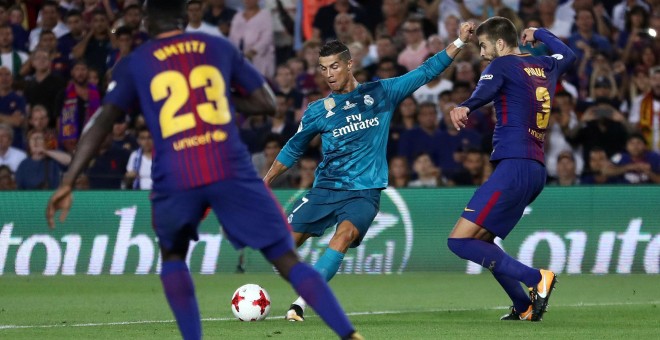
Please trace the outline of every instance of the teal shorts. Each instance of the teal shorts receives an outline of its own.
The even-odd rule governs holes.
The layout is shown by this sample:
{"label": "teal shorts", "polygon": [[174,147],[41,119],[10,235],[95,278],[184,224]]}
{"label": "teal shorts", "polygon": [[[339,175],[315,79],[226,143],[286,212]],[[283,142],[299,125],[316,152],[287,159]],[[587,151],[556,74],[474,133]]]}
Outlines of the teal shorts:
{"label": "teal shorts", "polygon": [[381,189],[351,190],[334,190],[322,188],[313,188],[303,197],[294,204],[288,218],[294,232],[310,234],[315,237],[322,236],[327,229],[344,221],[350,221],[358,230],[360,234],[358,239],[349,247],[353,248],[358,246],[367,232],[379,210]]}

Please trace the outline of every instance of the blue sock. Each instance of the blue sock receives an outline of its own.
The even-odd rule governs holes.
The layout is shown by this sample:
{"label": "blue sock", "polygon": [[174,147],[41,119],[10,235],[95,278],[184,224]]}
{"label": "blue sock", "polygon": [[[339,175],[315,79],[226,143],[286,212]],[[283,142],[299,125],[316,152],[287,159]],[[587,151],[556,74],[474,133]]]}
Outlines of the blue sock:
{"label": "blue sock", "polygon": [[201,339],[202,335],[201,320],[192,279],[185,261],[163,261],[162,268],[160,276],[163,286],[165,294],[171,309],[174,314],[183,339]]}
{"label": "blue sock", "polygon": [[296,291],[316,312],[326,323],[330,327],[342,338],[351,334],[355,330],[327,284],[323,279],[319,273],[310,266],[302,262],[300,262],[291,268],[288,279]]}
{"label": "blue sock", "polygon": [[498,273],[493,273],[493,275],[498,282],[502,287],[510,298],[516,311],[519,313],[524,313],[528,308],[532,304],[529,296],[525,290],[518,281],[502,274]]}
{"label": "blue sock", "polygon": [[319,272],[326,282],[330,281],[335,275],[339,269],[342,262],[345,254],[330,248],[327,248],[323,255],[322,255],[314,265],[314,269],[315,269]]}
{"label": "blue sock", "polygon": [[494,273],[502,274],[518,281],[523,282],[526,286],[531,287],[537,284],[541,279],[541,275],[539,270],[529,267],[512,258],[499,247],[493,243],[486,242],[481,240],[469,238],[448,238],[448,246],[450,250],[460,257],[476,263],[490,270]]}

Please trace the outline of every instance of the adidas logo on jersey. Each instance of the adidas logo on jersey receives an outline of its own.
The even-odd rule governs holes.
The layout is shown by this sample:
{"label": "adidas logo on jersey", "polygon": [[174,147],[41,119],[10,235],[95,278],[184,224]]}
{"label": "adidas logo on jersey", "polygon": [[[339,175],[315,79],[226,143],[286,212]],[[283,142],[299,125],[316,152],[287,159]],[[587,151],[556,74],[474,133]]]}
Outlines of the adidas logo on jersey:
{"label": "adidas logo on jersey", "polygon": [[329,110],[326,115],[325,118],[328,118],[334,115],[335,113]]}
{"label": "adidas logo on jersey", "polygon": [[344,110],[348,110],[355,107],[357,105],[354,103],[349,102],[351,101],[346,101],[346,105],[342,108]]}

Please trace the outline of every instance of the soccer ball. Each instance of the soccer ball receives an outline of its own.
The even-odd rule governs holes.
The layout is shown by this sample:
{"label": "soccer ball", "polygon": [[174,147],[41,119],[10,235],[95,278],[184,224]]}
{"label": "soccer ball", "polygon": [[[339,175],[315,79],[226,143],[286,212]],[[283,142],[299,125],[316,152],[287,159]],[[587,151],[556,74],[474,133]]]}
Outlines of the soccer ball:
{"label": "soccer ball", "polygon": [[231,307],[233,314],[241,321],[257,321],[264,320],[269,314],[271,306],[271,301],[269,295],[265,289],[256,284],[245,284],[237,289],[232,296]]}

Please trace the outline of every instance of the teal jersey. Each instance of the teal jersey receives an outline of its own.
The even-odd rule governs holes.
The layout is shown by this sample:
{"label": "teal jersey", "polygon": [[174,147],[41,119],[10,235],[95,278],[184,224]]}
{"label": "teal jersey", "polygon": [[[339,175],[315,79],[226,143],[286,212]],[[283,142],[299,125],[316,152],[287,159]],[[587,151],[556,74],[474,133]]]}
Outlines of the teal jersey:
{"label": "teal jersey", "polygon": [[452,59],[443,51],[430,58],[417,68],[399,77],[361,84],[353,91],[345,94],[332,93],[327,97],[309,104],[303,116],[298,131],[287,143],[278,155],[277,160],[287,167],[292,167],[305,150],[310,140],[317,134],[321,134],[323,159],[316,170],[314,186],[327,189],[358,190],[385,188],[388,183],[388,171],[386,153],[389,127],[393,113],[403,99],[437,76],[448,67]]}

